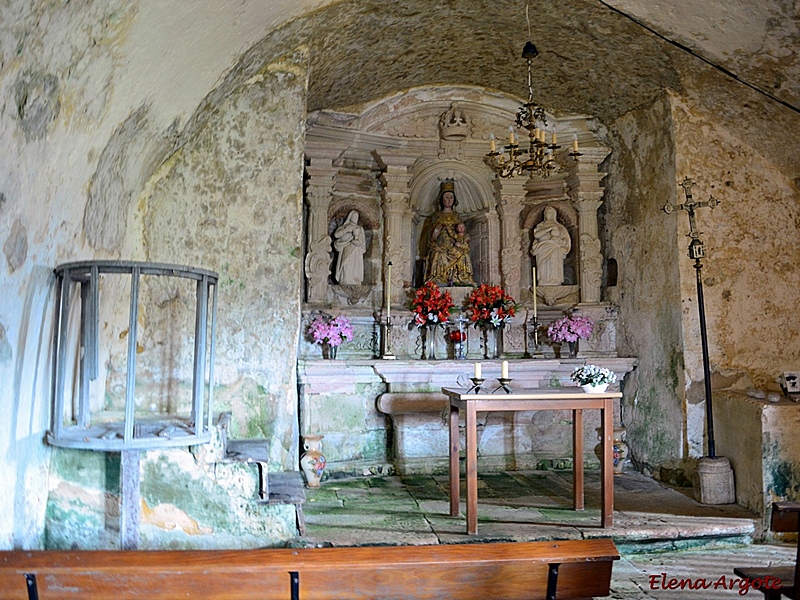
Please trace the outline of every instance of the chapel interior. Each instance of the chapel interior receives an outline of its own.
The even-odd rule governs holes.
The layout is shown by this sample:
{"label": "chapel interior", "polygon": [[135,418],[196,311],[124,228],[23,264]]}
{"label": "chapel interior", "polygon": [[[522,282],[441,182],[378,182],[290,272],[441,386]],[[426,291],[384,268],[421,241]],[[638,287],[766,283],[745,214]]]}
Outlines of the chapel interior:
{"label": "chapel interior", "polygon": [[[628,449],[623,468],[683,489],[697,486],[697,463],[709,454],[709,400],[713,399],[714,452],[731,462],[737,503],[762,524],[757,536],[768,536],[769,508],[774,501],[800,501],[800,403],[787,379],[800,372],[800,84],[800,7],[792,1],[669,0],[655,4],[620,0],[317,0],[156,2],[10,0],[0,5],[0,282],[0,407],[5,415],[0,441],[0,549],[196,549],[276,547],[298,536],[298,503],[265,503],[269,482],[300,481],[300,458],[317,435],[327,462],[322,482],[397,474],[446,474],[449,436],[441,387],[462,385],[480,363],[487,379],[507,368],[519,387],[569,386],[574,367],[594,363],[617,375],[613,422]],[[558,411],[484,415],[479,421],[480,469],[568,469],[573,461],[570,419]],[[528,131],[515,124],[520,106],[531,100],[541,107],[542,147],[551,168],[508,174],[492,166],[491,150],[529,143]],[[481,284],[500,287],[515,300],[515,314],[497,334],[471,326],[463,306]],[[451,322],[424,332],[413,323],[412,297],[431,280],[454,299]],[[573,351],[546,338],[547,325],[568,314],[591,318],[595,328]],[[332,352],[311,334],[315,319],[346,318],[353,334]],[[596,418],[587,410],[584,444],[588,469],[598,468]],[[531,40],[539,55],[527,61],[521,52]]]}

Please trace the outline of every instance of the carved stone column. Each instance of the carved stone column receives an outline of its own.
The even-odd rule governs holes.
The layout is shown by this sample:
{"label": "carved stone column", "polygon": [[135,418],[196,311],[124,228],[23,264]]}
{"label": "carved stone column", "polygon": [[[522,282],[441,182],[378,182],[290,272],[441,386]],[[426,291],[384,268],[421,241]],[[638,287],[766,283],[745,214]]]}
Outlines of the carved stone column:
{"label": "carved stone column", "polygon": [[602,257],[598,226],[597,212],[601,205],[603,192],[600,183],[607,173],[599,171],[598,167],[610,151],[603,147],[582,149],[583,155],[577,163],[574,162],[566,181],[569,189],[569,195],[579,215],[579,279],[581,294],[581,303],[599,303],[601,298]]}
{"label": "carved stone column", "polygon": [[331,198],[335,176],[338,170],[330,165],[330,161],[316,161],[312,159],[311,164],[308,168],[309,182],[305,199],[308,207],[308,226],[307,253],[305,259],[305,273],[307,281],[307,302],[313,304],[323,304],[327,301],[328,279],[331,268],[331,245],[332,241],[328,233],[328,210]]}
{"label": "carved stone column", "polygon": [[579,215],[580,280],[581,298],[581,303],[600,303],[601,296],[602,254],[598,231],[597,211],[602,204],[600,199],[602,193],[582,192],[579,200],[573,202]]}
{"label": "carved stone column", "polygon": [[501,261],[500,268],[502,284],[506,292],[518,301],[520,295],[521,277],[521,233],[519,225],[519,216],[522,209],[525,196],[524,180],[510,180],[504,181],[497,179],[495,183],[496,193],[499,198],[498,205],[498,212],[500,220],[501,242]]}
{"label": "carved stone column", "polygon": [[382,202],[384,225],[383,269],[385,274],[389,260],[393,263],[391,287],[391,301],[394,305],[402,296],[404,288],[411,284],[413,269],[411,260],[410,243],[411,220],[409,183],[411,178],[409,168],[417,158],[388,150],[372,153],[383,170],[380,180],[383,185]]}

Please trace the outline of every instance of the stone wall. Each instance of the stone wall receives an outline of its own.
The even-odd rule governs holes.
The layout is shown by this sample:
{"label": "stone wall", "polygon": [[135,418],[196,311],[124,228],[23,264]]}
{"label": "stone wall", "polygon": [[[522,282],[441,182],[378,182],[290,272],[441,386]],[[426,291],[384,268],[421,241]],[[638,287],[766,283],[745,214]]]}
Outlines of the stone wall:
{"label": "stone wall", "polygon": [[[202,101],[247,48],[263,36],[266,26],[308,6],[307,2],[273,4],[269,15],[257,7],[202,1],[194,6],[191,26],[176,26],[180,13],[172,4],[145,5],[108,1],[82,3],[10,2],[0,7],[0,141],[0,231],[2,296],[0,300],[0,406],[7,415],[0,436],[0,474],[7,483],[0,492],[0,548],[42,546],[48,490],[50,450],[42,441],[49,424],[53,267],[63,262],[90,258],[149,259],[205,264],[224,273],[216,248],[194,251],[187,247],[144,247],[142,218],[155,185],[180,159],[179,147],[191,151],[209,131],[195,135],[216,113],[233,86],[218,85],[216,101]],[[227,147],[225,171],[239,160],[250,160],[251,170],[238,176],[249,181],[261,201],[262,222],[272,223],[272,203],[287,207],[281,237],[263,231],[261,275],[254,275],[248,298],[258,308],[265,282],[299,277],[299,260],[292,256],[299,244],[293,237],[300,227],[290,220],[299,216],[307,59],[302,54],[293,62],[292,51],[283,63],[265,51],[243,81],[255,75],[239,96],[239,110],[260,119],[262,139]],[[241,346],[254,349],[241,377],[242,389],[237,425],[241,434],[271,435],[262,424],[276,420],[279,432],[273,452],[276,468],[297,463],[296,416],[288,415],[294,388],[294,367],[265,368],[265,350],[241,339]],[[278,314],[267,309],[262,301],[260,332],[265,344],[295,347],[300,310],[292,306]],[[237,193],[244,203],[253,199],[208,171],[205,189],[186,191],[185,208],[199,204],[212,187],[228,200]],[[235,99],[215,124],[235,131]],[[248,278],[236,264],[221,299],[233,291],[232,278]],[[250,214],[238,216],[256,230],[259,221]],[[223,368],[226,384],[240,381]],[[157,218],[181,213],[165,207]],[[274,419],[267,402],[274,402],[274,412],[287,417]],[[236,157],[250,143],[248,157]],[[281,335],[270,339],[276,322]],[[234,407],[223,393],[221,405]],[[169,156],[168,166],[152,175]],[[147,185],[150,191],[137,203]]]}
{"label": "stone wall", "polygon": [[[710,194],[721,202],[718,207],[699,209],[696,223],[707,250],[702,269],[712,387],[743,390],[750,386],[778,391],[776,379],[784,370],[794,370],[800,362],[800,324],[796,321],[797,305],[794,284],[800,274],[800,242],[797,238],[797,228],[800,221],[800,191],[780,168],[741,137],[739,130],[721,121],[705,107],[689,99],[676,97],[671,100],[676,146],[676,181],[688,176],[698,183],[692,191],[697,202],[706,200]],[[679,213],[677,237],[681,271],[682,327],[684,332],[687,439],[690,456],[704,455],[705,404],[695,270],[686,254],[688,221],[684,213]],[[683,190],[679,188],[675,202],[685,201]]]}
{"label": "stone wall", "polygon": [[718,454],[729,459],[734,472],[736,503],[760,516],[760,534],[770,538],[769,529],[772,501],[800,501],[800,439],[797,435],[797,429],[800,424],[800,404],[784,398],[775,403],[762,399],[750,397],[743,393],[725,389],[715,391],[713,398],[716,413],[715,426]]}
{"label": "stone wall", "polygon": [[[262,437],[271,440],[270,457],[274,470],[293,470],[297,465],[296,350],[300,324],[301,276],[301,228],[302,152],[307,56],[301,51],[269,63],[246,83],[231,90],[191,140],[155,176],[140,204],[144,249],[149,260],[202,266],[220,273],[217,332],[215,409],[232,411],[231,437]],[[166,345],[176,346],[180,340],[161,339],[167,325],[155,322],[143,342],[142,358]]]}
{"label": "stone wall", "polygon": [[606,209],[605,216],[607,257],[617,261],[618,271],[616,285],[605,289],[609,299],[619,306],[618,351],[621,355],[638,356],[638,367],[625,391],[623,419],[628,431],[627,439],[633,458],[640,466],[659,465],[681,459],[685,434],[682,401],[683,357],[679,287],[679,266],[676,257],[676,220],[661,211],[666,199],[674,197],[675,183],[674,149],[669,100],[664,97],[645,107],[633,112],[616,122],[610,133],[613,147],[606,183]]}

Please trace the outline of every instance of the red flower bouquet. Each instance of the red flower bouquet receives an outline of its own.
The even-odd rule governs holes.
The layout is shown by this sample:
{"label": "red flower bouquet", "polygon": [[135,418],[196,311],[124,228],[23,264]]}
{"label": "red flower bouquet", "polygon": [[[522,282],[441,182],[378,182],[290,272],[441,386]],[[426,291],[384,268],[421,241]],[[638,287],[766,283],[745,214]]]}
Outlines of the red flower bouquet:
{"label": "red flower bouquet", "polygon": [[490,326],[494,328],[502,327],[515,313],[515,301],[511,296],[504,292],[500,286],[491,286],[484,284],[473,290],[468,299],[468,316],[475,326]]}
{"label": "red flower bouquet", "polygon": [[414,314],[414,324],[418,327],[432,326],[445,324],[448,320],[450,315],[450,310],[454,305],[452,298],[448,292],[443,293],[437,285],[433,281],[429,281],[416,291],[411,308]]}

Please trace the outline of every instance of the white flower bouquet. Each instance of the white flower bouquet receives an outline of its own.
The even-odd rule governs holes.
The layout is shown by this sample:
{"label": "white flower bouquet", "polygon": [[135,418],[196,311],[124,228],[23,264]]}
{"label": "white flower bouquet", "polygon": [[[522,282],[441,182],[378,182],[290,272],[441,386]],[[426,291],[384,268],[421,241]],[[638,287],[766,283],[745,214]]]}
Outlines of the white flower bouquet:
{"label": "white flower bouquet", "polygon": [[596,365],[584,365],[574,369],[570,375],[571,380],[582,386],[587,385],[595,386],[605,384],[607,385],[616,382],[616,376],[614,372],[606,368],[603,368]]}

